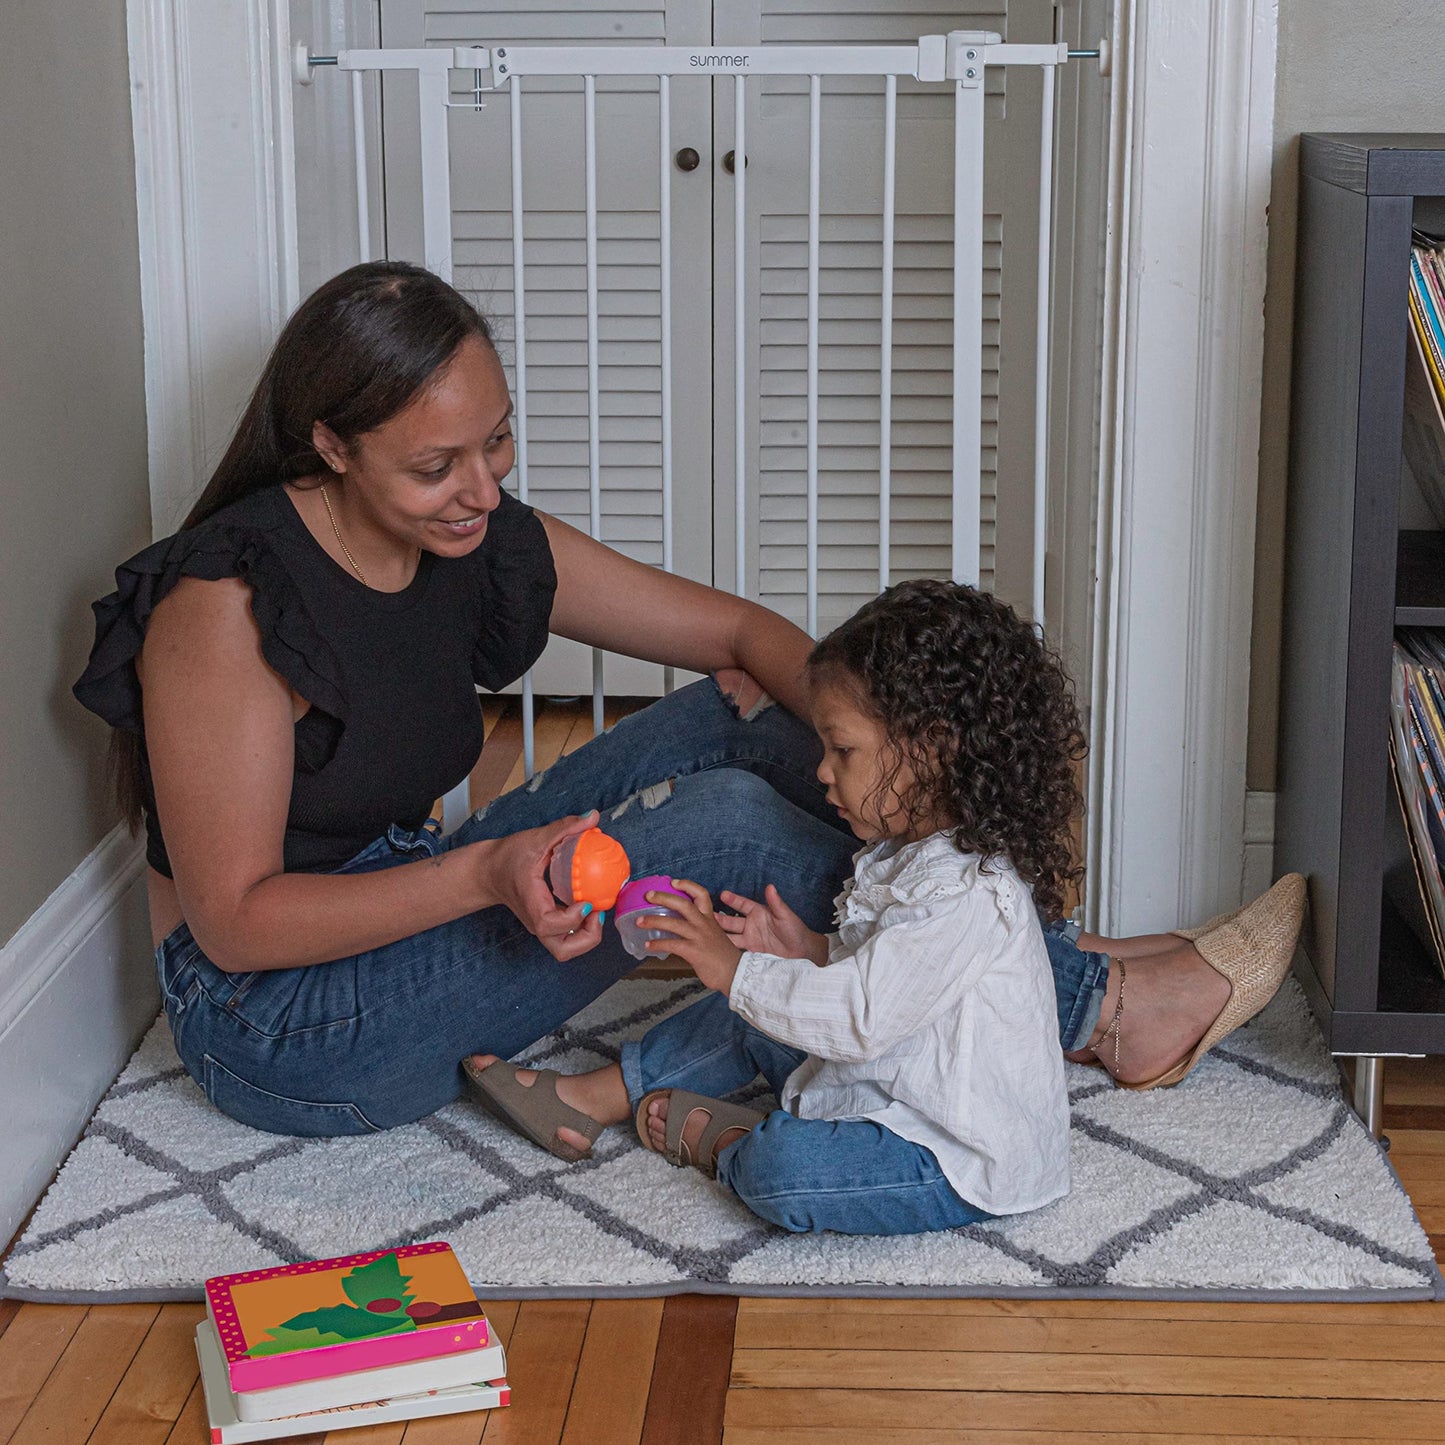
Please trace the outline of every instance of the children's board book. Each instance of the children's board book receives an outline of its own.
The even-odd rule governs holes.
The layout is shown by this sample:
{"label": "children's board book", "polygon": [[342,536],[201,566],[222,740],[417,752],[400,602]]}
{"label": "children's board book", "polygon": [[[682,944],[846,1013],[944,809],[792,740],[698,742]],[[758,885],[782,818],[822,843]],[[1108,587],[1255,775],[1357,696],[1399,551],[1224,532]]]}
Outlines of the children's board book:
{"label": "children's board book", "polygon": [[239,1393],[473,1351],[489,1344],[486,1318],[449,1243],[433,1242],[215,1277],[206,1282],[207,1308],[226,1362],[231,1389]]}
{"label": "children's board book", "polygon": [[[315,1411],[336,1409],[369,1402],[493,1380],[506,1375],[505,1353],[501,1344],[494,1341],[480,1349],[322,1378],[243,1392],[228,1391],[238,1418],[246,1422],[271,1420]],[[201,1323],[220,1357],[220,1345],[210,1320]]]}
{"label": "children's board book", "polygon": [[510,1404],[510,1389],[505,1378],[439,1389],[273,1419],[246,1421],[237,1416],[234,1393],[228,1388],[226,1364],[210,1321],[202,1321],[196,1329],[196,1345],[207,1409],[210,1445],[242,1445],[247,1442],[314,1434],[363,1426],[500,1407]]}

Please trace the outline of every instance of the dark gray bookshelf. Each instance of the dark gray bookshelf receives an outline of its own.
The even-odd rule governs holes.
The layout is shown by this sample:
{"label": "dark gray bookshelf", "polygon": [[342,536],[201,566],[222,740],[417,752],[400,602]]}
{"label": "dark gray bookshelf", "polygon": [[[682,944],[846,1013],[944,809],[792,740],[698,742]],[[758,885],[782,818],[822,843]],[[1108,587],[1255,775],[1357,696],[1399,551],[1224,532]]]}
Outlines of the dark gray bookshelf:
{"label": "dark gray bookshelf", "polygon": [[1386,879],[1408,865],[1388,761],[1391,637],[1396,625],[1445,626],[1445,532],[1401,530],[1402,431],[1408,316],[1409,252],[1412,226],[1445,235],[1445,134],[1305,134],[1301,144],[1275,871],[1298,870],[1308,878],[1310,907],[1296,969],[1333,1052],[1377,1059],[1390,1054],[1445,1054],[1445,980],[1433,957],[1392,905]]}

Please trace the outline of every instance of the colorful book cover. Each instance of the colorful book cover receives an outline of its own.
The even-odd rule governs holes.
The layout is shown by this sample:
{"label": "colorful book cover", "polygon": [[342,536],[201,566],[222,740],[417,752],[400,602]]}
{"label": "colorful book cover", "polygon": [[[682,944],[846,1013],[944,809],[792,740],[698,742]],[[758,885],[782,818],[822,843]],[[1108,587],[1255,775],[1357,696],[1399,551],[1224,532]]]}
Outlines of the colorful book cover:
{"label": "colorful book cover", "polygon": [[479,1349],[489,1343],[485,1316],[449,1243],[430,1243],[222,1276],[206,1281],[207,1305],[225,1356],[232,1390],[243,1392]]}
{"label": "colorful book cover", "polygon": [[1438,356],[1445,351],[1445,333],[1434,289],[1431,283],[1433,272],[1428,251],[1421,246],[1412,247],[1411,262],[1411,292],[1415,295],[1430,336],[1433,348]]}

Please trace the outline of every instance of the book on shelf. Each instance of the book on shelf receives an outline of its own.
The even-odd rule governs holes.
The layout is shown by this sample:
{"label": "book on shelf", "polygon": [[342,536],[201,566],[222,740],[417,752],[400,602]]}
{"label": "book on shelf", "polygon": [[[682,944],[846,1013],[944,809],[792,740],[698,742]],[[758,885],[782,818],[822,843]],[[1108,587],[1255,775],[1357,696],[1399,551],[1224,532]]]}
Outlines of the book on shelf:
{"label": "book on shelf", "polygon": [[299,1412],[273,1418],[243,1419],[238,1409],[238,1398],[229,1386],[227,1365],[211,1321],[203,1319],[196,1328],[196,1342],[211,1445],[244,1445],[249,1442],[308,1435],[372,1425],[509,1406],[510,1388],[504,1375],[474,1382],[358,1401],[351,1404]]}
{"label": "book on shelf", "polygon": [[214,1277],[206,1282],[207,1324],[216,1341],[239,1419],[247,1421],[342,1407],[415,1392],[469,1385],[505,1374],[502,1349],[492,1341],[486,1318],[449,1244],[437,1242]]}
{"label": "book on shelf", "polygon": [[1394,848],[1396,861],[1385,868],[1385,891],[1445,974],[1445,801],[1445,678],[1445,656],[1439,637],[1425,629],[1403,628],[1397,632],[1392,661],[1389,754],[1400,823],[1395,833],[1403,832],[1405,849]]}
{"label": "book on shelf", "polygon": [[1417,231],[1413,235],[1408,301],[1409,319],[1406,361],[1404,424],[1401,438],[1405,458],[1437,523],[1445,529],[1445,242]]}

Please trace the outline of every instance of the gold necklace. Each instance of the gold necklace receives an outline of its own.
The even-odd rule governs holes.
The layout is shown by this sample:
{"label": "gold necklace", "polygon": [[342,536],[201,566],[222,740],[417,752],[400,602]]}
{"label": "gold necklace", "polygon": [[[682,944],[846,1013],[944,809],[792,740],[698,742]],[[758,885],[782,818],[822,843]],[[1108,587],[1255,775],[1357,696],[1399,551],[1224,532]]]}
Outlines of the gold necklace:
{"label": "gold necklace", "polygon": [[337,541],[352,569],[363,585],[368,585],[364,573],[351,553],[344,540],[338,526],[324,483],[320,487],[320,492]]}

